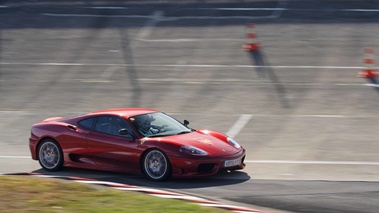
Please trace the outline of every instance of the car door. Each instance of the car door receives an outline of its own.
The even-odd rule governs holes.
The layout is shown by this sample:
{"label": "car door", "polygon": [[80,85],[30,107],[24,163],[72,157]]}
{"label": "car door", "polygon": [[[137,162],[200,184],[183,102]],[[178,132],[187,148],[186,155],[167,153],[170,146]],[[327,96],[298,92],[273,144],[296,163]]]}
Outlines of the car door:
{"label": "car door", "polygon": [[126,129],[130,132],[132,131],[130,126],[122,117],[112,116],[98,116],[95,123],[94,130],[89,133],[87,138],[87,142],[89,153],[92,159],[97,165],[106,169],[114,170],[133,171],[139,170],[139,162],[137,156],[137,150],[138,142],[134,139],[132,135],[121,135],[118,133],[120,129]]}

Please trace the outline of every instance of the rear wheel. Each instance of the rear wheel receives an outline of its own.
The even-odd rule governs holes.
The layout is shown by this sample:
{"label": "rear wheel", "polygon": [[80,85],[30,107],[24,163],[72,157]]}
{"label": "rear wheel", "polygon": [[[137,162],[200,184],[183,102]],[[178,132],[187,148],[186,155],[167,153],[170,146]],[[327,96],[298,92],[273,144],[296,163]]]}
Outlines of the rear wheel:
{"label": "rear wheel", "polygon": [[60,170],[63,166],[63,155],[62,150],[58,143],[55,140],[51,139],[46,139],[41,142],[41,143],[38,150],[38,157],[40,165],[46,170],[49,171],[55,171]]}
{"label": "rear wheel", "polygon": [[171,176],[171,165],[168,159],[165,154],[161,151],[156,149],[154,149],[147,152],[143,159],[143,171],[147,176],[150,180],[157,181],[163,181],[169,179]]}

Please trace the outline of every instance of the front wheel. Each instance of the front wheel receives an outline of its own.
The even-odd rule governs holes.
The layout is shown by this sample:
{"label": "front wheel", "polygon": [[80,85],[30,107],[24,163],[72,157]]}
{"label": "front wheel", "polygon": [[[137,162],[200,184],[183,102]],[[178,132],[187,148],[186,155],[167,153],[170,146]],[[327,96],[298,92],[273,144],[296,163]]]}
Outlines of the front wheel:
{"label": "front wheel", "polygon": [[144,174],[151,180],[156,181],[163,181],[169,179],[171,176],[171,165],[168,159],[165,154],[161,151],[156,149],[154,149],[147,152],[143,159],[143,166],[142,164]]}
{"label": "front wheel", "polygon": [[60,170],[63,166],[63,155],[62,150],[58,143],[54,140],[52,139],[47,139],[43,141],[42,141],[39,147],[38,152],[38,157],[40,165],[46,170],[49,171],[55,171]]}

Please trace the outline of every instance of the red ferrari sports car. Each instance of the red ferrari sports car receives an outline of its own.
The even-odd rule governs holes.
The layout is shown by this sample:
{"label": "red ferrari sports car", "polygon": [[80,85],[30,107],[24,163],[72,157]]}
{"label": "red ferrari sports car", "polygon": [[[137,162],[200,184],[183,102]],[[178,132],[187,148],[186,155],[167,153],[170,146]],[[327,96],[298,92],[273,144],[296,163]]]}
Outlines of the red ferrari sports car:
{"label": "red ferrari sports car", "polygon": [[230,137],[216,131],[196,130],[188,127],[189,122],[186,120],[182,123],[165,113],[150,109],[140,108],[123,108],[103,110],[75,117],[52,117],[32,125],[29,143],[32,159],[37,160],[46,171],[56,171],[65,166],[90,169],[95,169],[146,175],[150,179],[156,181],[162,181],[172,177],[191,177],[212,175],[222,170],[235,170],[244,168],[245,149]]}

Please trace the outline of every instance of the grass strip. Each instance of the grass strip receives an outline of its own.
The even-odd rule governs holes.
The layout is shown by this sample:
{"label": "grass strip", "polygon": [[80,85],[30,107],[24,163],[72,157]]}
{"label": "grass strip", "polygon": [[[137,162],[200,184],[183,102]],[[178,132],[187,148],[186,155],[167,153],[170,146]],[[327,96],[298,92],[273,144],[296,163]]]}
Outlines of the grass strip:
{"label": "grass strip", "polygon": [[43,213],[44,212],[71,212],[79,213],[83,212],[88,213],[120,212],[147,213],[153,212],[176,213],[201,213],[208,212],[212,213],[229,212],[221,209],[204,207],[196,204],[179,200],[160,198],[136,192],[127,192],[109,188],[100,187],[68,181],[33,177],[7,176],[0,176],[0,212],[4,213],[33,212]]}

